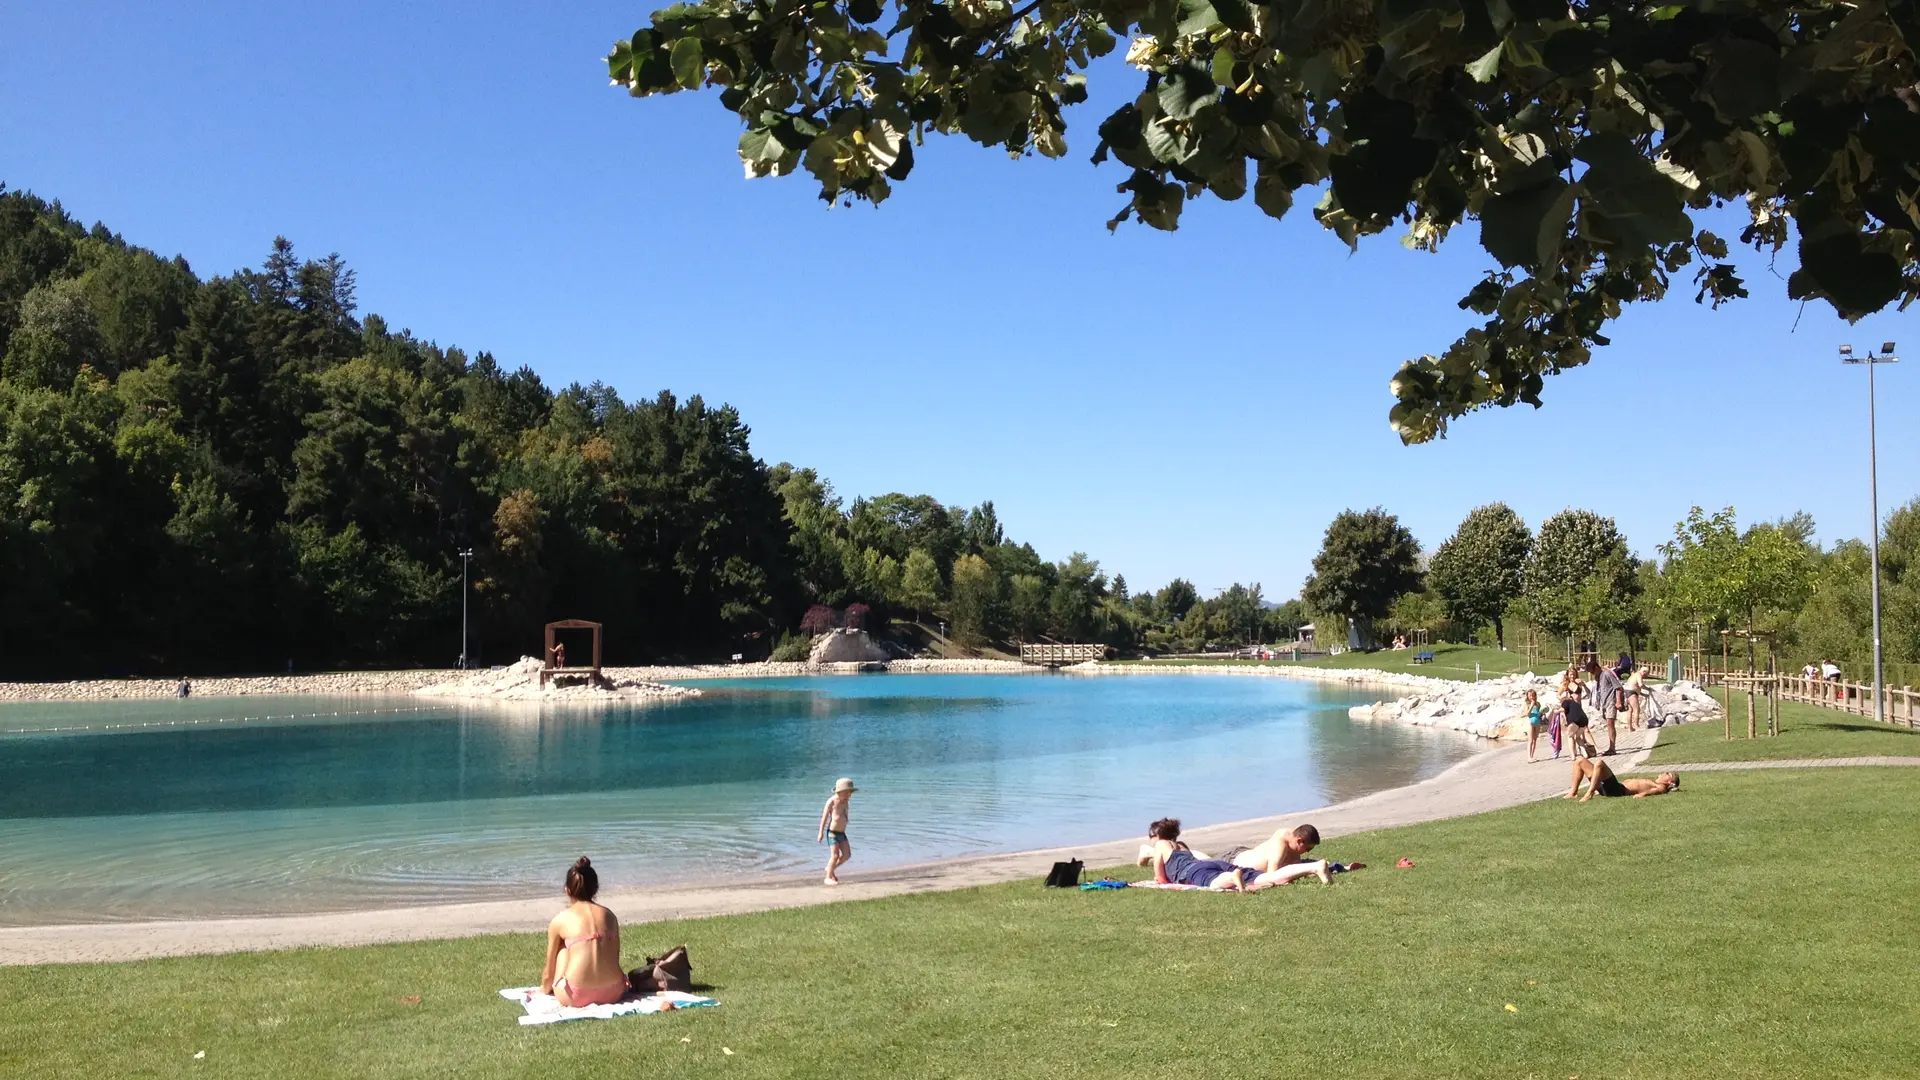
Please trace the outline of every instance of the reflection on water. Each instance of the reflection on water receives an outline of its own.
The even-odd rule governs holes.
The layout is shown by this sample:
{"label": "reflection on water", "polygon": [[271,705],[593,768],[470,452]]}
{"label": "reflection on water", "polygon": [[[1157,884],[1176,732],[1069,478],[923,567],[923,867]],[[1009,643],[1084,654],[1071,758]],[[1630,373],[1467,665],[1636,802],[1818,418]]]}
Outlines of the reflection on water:
{"label": "reflection on water", "polygon": [[[1287,812],[1420,780],[1472,751],[1457,735],[1347,720],[1353,692],[1288,680],[1169,677],[1099,678],[951,675],[709,682],[701,699],[604,707],[423,707],[410,698],[379,703],[276,699],[269,721],[258,703],[213,700],[0,708],[0,729],[63,727],[87,730],[0,735],[0,924],[42,922],[53,912],[112,918],[307,910],[548,893],[573,855],[590,853],[611,886],[808,871],[824,854],[813,842],[820,806],[837,775],[859,779],[851,830],[858,869],[946,856],[1098,841],[1138,833],[1151,818],[1174,813],[1195,824]],[[104,727],[173,721],[176,727]]]}

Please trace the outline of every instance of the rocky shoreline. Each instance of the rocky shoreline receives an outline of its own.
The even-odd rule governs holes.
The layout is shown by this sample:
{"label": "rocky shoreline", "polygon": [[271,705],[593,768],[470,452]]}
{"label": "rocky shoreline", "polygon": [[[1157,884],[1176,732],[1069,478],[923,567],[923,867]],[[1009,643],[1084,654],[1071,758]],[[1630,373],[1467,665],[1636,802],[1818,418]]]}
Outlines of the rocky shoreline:
{"label": "rocky shoreline", "polygon": [[[271,695],[352,696],[417,696],[472,700],[524,701],[529,700],[590,701],[622,696],[670,699],[695,695],[698,689],[672,685],[687,680],[800,677],[870,673],[915,674],[1045,674],[1047,669],[1007,659],[904,659],[839,663],[765,662],[746,664],[664,665],[602,668],[613,689],[578,687],[540,689],[537,684],[538,660],[527,658],[509,668],[469,672],[433,669],[210,678],[193,680],[194,697],[247,697]],[[1491,740],[1525,738],[1523,692],[1531,687],[1550,702],[1552,686],[1548,676],[1518,675],[1464,682],[1403,672],[1308,667],[1286,664],[1121,664],[1088,662],[1059,669],[1066,676],[1121,677],[1169,674],[1294,679],[1397,691],[1401,696],[1350,709],[1355,720],[1396,722],[1454,730]],[[45,683],[0,683],[0,701],[95,701],[174,698],[178,681],[125,679]],[[1659,710],[1673,722],[1719,718],[1719,704],[1692,683],[1651,687]]]}
{"label": "rocky shoreline", "polygon": [[[1529,673],[1465,683],[1444,682],[1426,692],[1349,709],[1349,714],[1354,720],[1395,722],[1460,731],[1488,740],[1523,739],[1527,736],[1525,690],[1534,689],[1540,701],[1552,708],[1557,684],[1554,679]],[[1718,703],[1695,683],[1683,681],[1674,685],[1649,684],[1648,717],[1659,716],[1668,724],[1719,718],[1722,712]]]}

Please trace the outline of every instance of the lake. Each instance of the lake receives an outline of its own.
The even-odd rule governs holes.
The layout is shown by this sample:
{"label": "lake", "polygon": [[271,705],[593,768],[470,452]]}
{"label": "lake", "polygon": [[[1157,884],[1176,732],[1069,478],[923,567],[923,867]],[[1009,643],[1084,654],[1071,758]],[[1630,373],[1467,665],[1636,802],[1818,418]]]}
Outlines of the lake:
{"label": "lake", "polygon": [[1149,820],[1168,814],[1197,825],[1301,810],[1423,780],[1473,752],[1470,740],[1454,733],[1349,721],[1345,708],[1378,696],[1340,686],[1276,678],[1031,675],[871,675],[703,682],[701,698],[606,705],[473,705],[406,698],[243,698],[0,706],[0,924],[292,912],[552,894],[574,856],[590,854],[609,888],[818,872],[826,851],[813,843],[820,809],[837,776],[855,777],[849,873],[930,859],[1102,841],[1140,834]]}

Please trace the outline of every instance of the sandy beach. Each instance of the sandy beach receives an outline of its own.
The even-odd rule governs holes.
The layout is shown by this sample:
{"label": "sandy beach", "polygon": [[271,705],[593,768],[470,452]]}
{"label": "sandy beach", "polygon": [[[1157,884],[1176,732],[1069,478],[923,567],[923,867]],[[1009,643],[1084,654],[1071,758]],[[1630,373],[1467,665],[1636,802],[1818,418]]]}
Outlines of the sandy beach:
{"label": "sandy beach", "polygon": [[[364,944],[539,931],[561,905],[558,897],[294,916],[115,923],[0,929],[0,965],[120,961],[169,956]],[[1092,868],[1127,864],[1135,857],[1139,836],[1095,844],[933,862],[845,874],[842,887],[826,888],[813,876],[639,890],[610,885],[603,898],[627,924],[734,914],[1025,880],[1038,883],[1054,860],[1079,857]],[[1423,782],[1308,811],[1189,828],[1185,837],[1202,850],[1255,843],[1280,828],[1311,821],[1327,840],[1322,853],[1337,859],[1341,835],[1462,816],[1533,802],[1566,790],[1569,768],[1566,761],[1527,762],[1523,746],[1504,746],[1482,752]],[[1642,761],[1658,730],[1623,734],[1615,767],[1623,771]]]}

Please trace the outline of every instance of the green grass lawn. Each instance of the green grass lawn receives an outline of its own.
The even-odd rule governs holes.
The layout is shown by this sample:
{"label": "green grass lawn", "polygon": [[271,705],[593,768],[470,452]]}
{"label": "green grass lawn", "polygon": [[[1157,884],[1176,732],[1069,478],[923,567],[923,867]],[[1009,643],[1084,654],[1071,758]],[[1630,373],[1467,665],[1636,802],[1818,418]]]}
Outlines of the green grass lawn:
{"label": "green grass lawn", "polygon": [[1325,853],[1374,864],[1328,888],[1300,885],[1256,895],[1048,892],[1038,882],[627,929],[630,955],[684,941],[722,1008],[522,1029],[495,988],[532,980],[541,955],[539,935],[106,965],[0,969],[0,985],[14,1006],[0,1016],[0,1076],[225,1077],[1165,1077],[1202,1075],[1352,1077],[1860,1077],[1912,1075],[1920,1016],[1920,874],[1909,810],[1920,797],[1920,769],[1700,774],[1672,797],[1577,804],[1556,800],[1473,818],[1338,839]]}
{"label": "green grass lawn", "polygon": [[[1920,730],[1877,723],[1872,720],[1816,706],[1789,702],[1781,702],[1781,735],[1765,737],[1764,700],[1756,703],[1756,723],[1761,736],[1750,740],[1746,738],[1745,694],[1734,694],[1730,711],[1734,739],[1726,740],[1724,725],[1717,721],[1679,725],[1663,730],[1647,764],[1866,756],[1920,756]],[[1713,696],[1727,706],[1728,696],[1724,689],[1713,689]]]}

